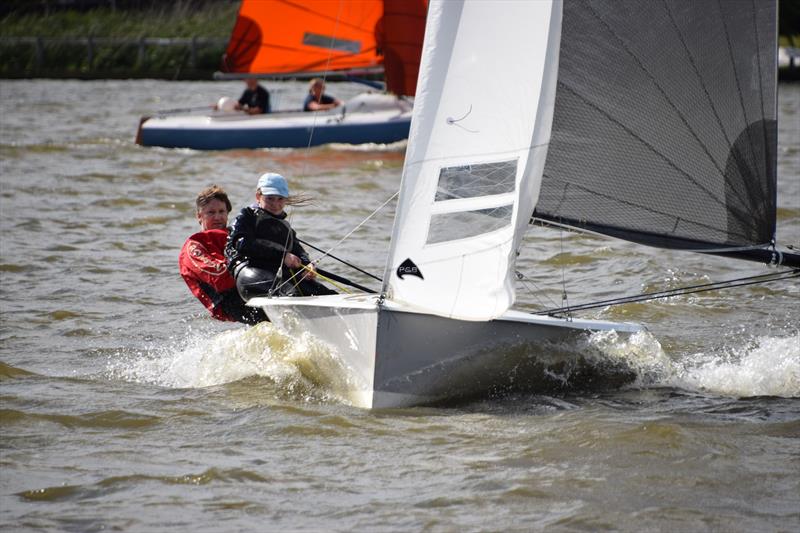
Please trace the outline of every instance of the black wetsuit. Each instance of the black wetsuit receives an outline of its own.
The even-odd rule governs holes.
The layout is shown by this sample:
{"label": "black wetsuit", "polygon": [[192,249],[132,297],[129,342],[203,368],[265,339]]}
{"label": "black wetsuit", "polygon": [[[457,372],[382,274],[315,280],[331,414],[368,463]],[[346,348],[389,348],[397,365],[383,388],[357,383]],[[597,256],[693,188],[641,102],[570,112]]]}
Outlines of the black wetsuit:
{"label": "black wetsuit", "polygon": [[228,267],[235,279],[237,289],[243,299],[247,300],[255,296],[264,295],[280,287],[277,294],[295,296],[335,294],[335,292],[312,280],[297,281],[302,275],[295,276],[291,281],[283,283],[293,277],[294,272],[283,264],[285,252],[290,252],[298,257],[303,264],[308,264],[310,260],[306,252],[298,242],[294,231],[286,220],[286,213],[276,216],[256,206],[243,208],[231,226],[225,251]]}
{"label": "black wetsuit", "polygon": [[270,96],[267,90],[259,84],[255,90],[246,89],[238,101],[239,104],[251,108],[259,107],[262,113],[267,113],[271,112],[270,103]]}

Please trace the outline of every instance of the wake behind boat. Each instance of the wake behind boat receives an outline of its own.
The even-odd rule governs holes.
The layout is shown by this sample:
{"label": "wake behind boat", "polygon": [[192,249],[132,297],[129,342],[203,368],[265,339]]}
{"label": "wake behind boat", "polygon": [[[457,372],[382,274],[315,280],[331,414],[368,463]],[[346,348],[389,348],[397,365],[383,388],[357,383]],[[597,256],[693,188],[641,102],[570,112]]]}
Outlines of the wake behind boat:
{"label": "wake behind boat", "polygon": [[141,122],[136,142],[144,146],[157,146],[171,148],[188,148],[202,150],[216,150],[240,148],[294,148],[333,143],[359,144],[366,143],[393,143],[407,138],[410,126],[412,105],[410,101],[386,94],[362,94],[348,101],[344,106],[330,111],[314,112],[293,111],[253,115],[232,111],[216,111],[203,115],[167,115],[148,118]]}

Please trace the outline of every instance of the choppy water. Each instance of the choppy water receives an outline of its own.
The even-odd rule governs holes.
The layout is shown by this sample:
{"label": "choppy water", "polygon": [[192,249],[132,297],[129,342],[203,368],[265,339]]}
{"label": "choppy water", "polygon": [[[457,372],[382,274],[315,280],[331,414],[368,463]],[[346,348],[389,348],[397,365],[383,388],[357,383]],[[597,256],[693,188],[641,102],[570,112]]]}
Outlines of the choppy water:
{"label": "choppy water", "polygon": [[[95,531],[432,530],[796,531],[800,525],[800,287],[794,282],[705,293],[645,304],[631,304],[583,315],[644,323],[650,331],[623,342],[608,334],[591,340],[602,358],[624,362],[638,374],[634,386],[574,388],[567,374],[558,393],[496,397],[459,405],[369,412],[350,407],[335,395],[336,385],[325,377],[337,362],[310,339],[290,339],[266,324],[251,328],[211,321],[178,277],[176,257],[184,238],[195,230],[193,196],[212,181],[226,187],[237,207],[249,203],[257,174],[270,169],[286,174],[293,189],[312,193],[317,203],[298,210],[292,221],[302,238],[329,247],[398,189],[404,146],[213,152],[140,148],[132,143],[139,116],[157,109],[203,105],[241,90],[238,83],[3,81],[0,85],[0,320],[0,528],[8,530]],[[524,308],[559,306],[563,278],[571,303],[766,272],[766,266],[649,249],[594,237],[533,228],[520,267],[531,281],[519,291]],[[800,245],[800,85],[780,85],[779,241]],[[382,272],[392,219],[391,205],[336,252],[378,275]],[[301,84],[274,85],[282,107],[299,105]],[[336,96],[347,97],[355,89],[331,87]],[[370,279],[353,273],[351,277],[370,286]]]}

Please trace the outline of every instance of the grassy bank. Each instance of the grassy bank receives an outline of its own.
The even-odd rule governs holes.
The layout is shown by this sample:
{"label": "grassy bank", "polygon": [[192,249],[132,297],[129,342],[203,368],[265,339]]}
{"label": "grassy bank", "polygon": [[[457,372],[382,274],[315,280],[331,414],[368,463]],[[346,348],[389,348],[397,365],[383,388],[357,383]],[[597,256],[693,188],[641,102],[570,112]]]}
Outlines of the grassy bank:
{"label": "grassy bank", "polygon": [[[0,48],[0,77],[86,77],[93,78],[116,77],[148,77],[189,79],[193,78],[208,79],[218,67],[236,18],[239,2],[210,2],[199,7],[183,2],[164,2],[161,7],[139,11],[102,8],[84,12],[70,10],[56,11],[46,14],[9,14],[0,21],[0,34],[3,38]],[[155,46],[149,45],[141,46],[138,40],[142,38],[200,38],[195,47],[194,56],[189,45]],[[37,42],[14,43],[10,38],[17,37],[41,37]],[[91,46],[85,42],[64,42],[63,38],[85,39],[91,36],[93,40]],[[109,42],[103,38],[115,38],[116,42]]]}

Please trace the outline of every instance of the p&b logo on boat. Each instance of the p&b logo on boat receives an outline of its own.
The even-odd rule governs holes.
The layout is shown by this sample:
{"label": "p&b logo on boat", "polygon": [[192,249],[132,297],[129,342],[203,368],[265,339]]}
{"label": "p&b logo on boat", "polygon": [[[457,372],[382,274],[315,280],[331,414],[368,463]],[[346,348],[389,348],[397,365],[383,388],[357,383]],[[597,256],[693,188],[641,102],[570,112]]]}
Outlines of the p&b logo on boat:
{"label": "p&b logo on boat", "polygon": [[397,276],[402,279],[406,276],[414,276],[424,280],[424,278],[421,272],[417,266],[408,258],[400,264],[396,271]]}

